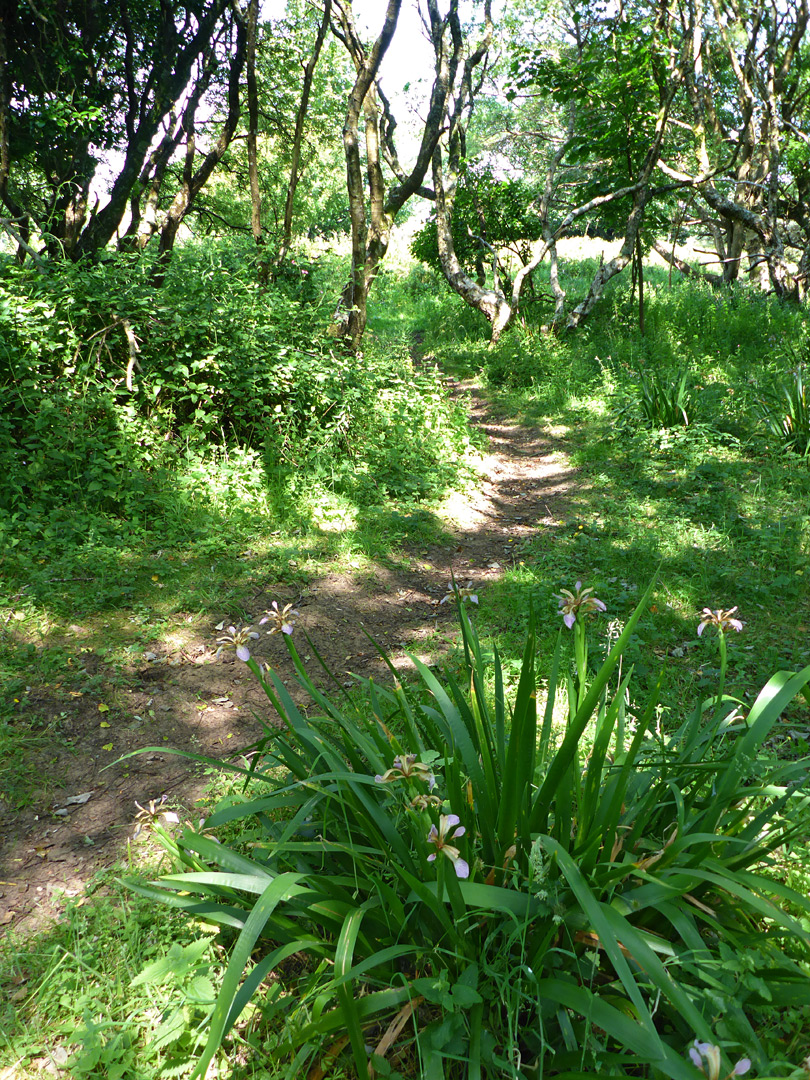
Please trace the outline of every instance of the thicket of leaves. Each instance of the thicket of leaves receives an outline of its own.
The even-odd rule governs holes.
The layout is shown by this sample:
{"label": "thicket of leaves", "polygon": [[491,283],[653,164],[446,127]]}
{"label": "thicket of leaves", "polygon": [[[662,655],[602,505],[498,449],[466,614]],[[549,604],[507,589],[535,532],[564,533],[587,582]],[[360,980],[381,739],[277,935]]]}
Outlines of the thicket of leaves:
{"label": "thicket of leaves", "polygon": [[209,244],[190,246],[179,252],[162,289],[152,287],[150,259],[126,256],[84,267],[62,263],[45,275],[5,260],[0,266],[0,464],[5,480],[0,500],[0,528],[63,539],[73,520],[79,536],[87,525],[75,517],[77,507],[113,517],[146,520],[183,484],[183,470],[238,446],[264,465],[267,484],[300,486],[307,476],[325,469],[331,485],[361,500],[378,500],[392,493],[420,497],[434,493],[455,477],[467,438],[463,415],[444,400],[429,377],[415,372],[406,355],[353,357],[325,334],[329,309],[320,306],[327,270],[292,263],[266,288],[257,281],[252,252]]}
{"label": "thicket of leaves", "polygon": [[[512,178],[498,179],[488,167],[479,164],[463,170],[455,201],[451,226],[455,250],[461,264],[469,270],[474,270],[478,261],[487,265],[492,262],[493,249],[510,248],[520,255],[527,254],[528,239],[539,231],[539,219],[532,206],[536,194],[526,181]],[[440,271],[436,222],[434,216],[416,233],[410,250],[416,258]]]}

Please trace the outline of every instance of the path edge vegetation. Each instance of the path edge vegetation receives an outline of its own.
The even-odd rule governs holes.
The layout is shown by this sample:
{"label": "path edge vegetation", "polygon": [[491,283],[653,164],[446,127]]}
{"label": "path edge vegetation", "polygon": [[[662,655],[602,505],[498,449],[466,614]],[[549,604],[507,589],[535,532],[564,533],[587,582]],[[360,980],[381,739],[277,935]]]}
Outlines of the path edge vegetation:
{"label": "path edge vegetation", "polygon": [[[810,901],[754,869],[804,827],[808,797],[793,785],[804,764],[751,770],[755,754],[795,695],[809,696],[810,670],[774,675],[745,717],[721,689],[725,671],[724,636],[735,622],[727,612],[704,613],[720,639],[721,688],[668,737],[657,739],[650,730],[658,700],[652,696],[632,732],[626,727],[625,702],[633,671],[609,688],[628,641],[653,591],[652,583],[601,667],[589,678],[586,659],[587,621],[602,603],[580,588],[559,598],[578,656],[566,693],[568,717],[559,745],[549,739],[560,674],[560,644],[552,659],[544,712],[538,729],[534,634],[529,630],[516,696],[507,701],[499,660],[486,664],[474,625],[458,597],[465,665],[460,682],[437,676],[417,659],[418,683],[392,692],[367,682],[362,700],[345,708],[312,685],[290,638],[287,646],[318,713],[301,714],[278,676],[242,653],[286,728],[259,741],[240,800],[229,799],[206,820],[206,829],[244,821],[252,853],[188,830],[177,837],[159,832],[175,870],[139,893],[239,931],[210,1021],[209,1037],[193,1075],[201,1077],[252,995],[293,951],[312,957],[294,995],[262,992],[260,1010],[288,1021],[275,1053],[315,1064],[345,1031],[358,1077],[366,1077],[386,1054],[369,1055],[367,1031],[382,1035],[398,1014],[409,1017],[403,1075],[443,1075],[461,1061],[466,1075],[518,1074],[521,1066],[554,1074],[647,1066],[674,1078],[696,1075],[684,1048],[716,1046],[711,1016],[722,1007],[725,1029],[769,1071],[748,1016],[776,996],[810,1004],[810,983],[798,959],[807,951]],[[754,956],[760,991],[741,1000],[738,982],[717,975],[722,957],[728,966],[733,941],[742,970]],[[274,948],[246,972],[249,959],[265,934]],[[773,923],[772,935],[750,937],[750,926],[761,917]],[[580,756],[586,731],[592,748],[587,762]],[[301,1023],[316,1000],[320,1017]]]}
{"label": "path edge vegetation", "polygon": [[[433,71],[414,163],[403,168],[381,64],[397,41],[401,0],[387,0],[381,26],[359,32],[350,3],[290,6],[283,19],[261,24],[259,4],[204,0],[173,15],[160,3],[67,6],[19,1],[0,24],[0,406],[3,796],[13,810],[36,797],[29,762],[60,735],[60,716],[31,709],[42,685],[86,692],[63,643],[65,628],[86,623],[119,677],[179,612],[216,617],[245,636],[246,593],[267,568],[292,585],[348,553],[381,561],[439,534],[441,498],[470,481],[471,431],[439,372],[478,378],[502,406],[559,434],[583,476],[566,509],[516,544],[502,579],[482,596],[483,643],[461,604],[459,655],[394,690],[373,684],[335,701],[316,691],[312,717],[301,714],[273,673],[253,669],[294,739],[269,731],[206,824],[219,835],[156,827],[176,875],[140,890],[197,909],[187,924],[121,897],[104,912],[71,903],[48,941],[9,945],[2,1025],[12,1068],[37,1059],[42,1018],[73,1051],[68,1068],[79,1077],[200,1074],[217,1060],[230,1074],[340,1070],[365,1075],[532,1075],[807,1076],[807,798],[810,440],[806,288],[809,254],[806,0],[776,14],[762,2],[621,8],[517,1],[496,25],[489,0],[474,3],[469,35],[457,1],[424,3]],[[393,228],[419,196],[436,206],[413,241],[418,267],[397,250]],[[105,200],[91,186],[102,161],[113,170]],[[412,363],[414,334],[440,367]],[[110,962],[102,946],[123,934],[127,948]],[[173,585],[156,601],[156,564]],[[555,637],[558,604],[569,633]]]}

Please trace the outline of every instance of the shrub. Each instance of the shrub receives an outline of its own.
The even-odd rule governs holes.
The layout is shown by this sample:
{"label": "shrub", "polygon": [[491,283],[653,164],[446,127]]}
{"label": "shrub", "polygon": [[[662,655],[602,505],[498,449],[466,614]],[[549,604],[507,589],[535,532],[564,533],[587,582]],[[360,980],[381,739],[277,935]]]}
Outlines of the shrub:
{"label": "shrub", "polygon": [[[656,696],[632,719],[625,710],[633,672],[609,688],[652,585],[596,674],[589,681],[586,621],[604,606],[579,585],[559,600],[573,637],[574,669],[565,679],[560,641],[550,664],[546,705],[538,717],[534,635],[530,628],[517,689],[508,703],[498,654],[488,666],[475,628],[459,602],[466,671],[462,682],[438,675],[414,658],[420,683],[384,689],[369,680],[359,706],[318,691],[286,636],[299,679],[315,703],[316,715],[304,716],[277,675],[248,656],[250,631],[232,631],[228,640],[258,678],[284,725],[281,732],[268,727],[248,767],[231,766],[245,779],[244,796],[224,802],[198,831],[162,837],[177,870],[139,892],[239,932],[194,1076],[200,1078],[247,1003],[255,996],[263,1019],[277,1024],[273,1055],[294,1055],[299,1072],[310,1058],[332,1059],[348,1044],[358,1077],[390,1073],[391,1061],[405,1060],[405,1075],[513,1077],[543,1075],[657,1075],[696,1080],[689,1044],[723,1044],[723,1060],[739,1048],[761,1067],[767,1059],[750,1020],[767,1001],[810,1003],[806,958],[809,936],[797,917],[810,911],[810,902],[761,872],[775,850],[807,827],[806,765],[769,763],[757,756],[783,709],[810,684],[810,669],[775,674],[746,714],[719,689],[666,737],[656,730]],[[735,624],[730,612],[704,612],[703,625],[717,626],[725,669],[724,631]],[[295,986],[265,980],[297,955]],[[554,710],[567,697],[568,720],[559,744],[553,737]],[[220,843],[210,833],[227,825]]]}
{"label": "shrub", "polygon": [[[0,258],[0,468],[7,480],[0,494],[0,535],[26,532],[49,540],[66,538],[75,519],[74,539],[88,535],[88,516],[109,516],[113,529],[121,519],[149,524],[176,501],[180,488],[199,488],[190,471],[214,473],[229,453],[260,462],[254,470],[274,495],[316,477],[362,501],[392,494],[418,498],[438,494],[458,479],[467,443],[467,418],[446,400],[428,373],[415,373],[406,352],[352,357],[321,333],[328,316],[313,302],[321,266],[312,265],[306,275],[290,263],[285,279],[262,289],[256,280],[249,255],[210,242],[178,250],[161,290],[151,283],[149,257],[118,256],[95,266],[64,265],[43,276]],[[128,334],[134,335],[139,350],[133,362]]]}
{"label": "shrub", "polygon": [[655,429],[668,429],[679,426],[688,426],[693,418],[694,398],[691,388],[687,385],[688,371],[684,370],[674,373],[666,370],[640,369],[637,390],[637,401],[643,417],[648,425]]}

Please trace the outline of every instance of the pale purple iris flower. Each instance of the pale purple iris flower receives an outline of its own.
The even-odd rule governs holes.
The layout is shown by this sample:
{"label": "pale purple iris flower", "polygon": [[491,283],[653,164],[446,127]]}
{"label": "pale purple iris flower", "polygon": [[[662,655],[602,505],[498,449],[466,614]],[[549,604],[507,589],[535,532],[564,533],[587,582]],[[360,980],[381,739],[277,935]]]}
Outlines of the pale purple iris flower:
{"label": "pale purple iris flower", "polygon": [[374,779],[378,783],[389,783],[401,779],[419,779],[428,785],[430,791],[437,785],[429,765],[417,760],[417,754],[399,755],[393,759],[392,766],[381,775],[377,774]]}
{"label": "pale purple iris flower", "polygon": [[[440,852],[452,861],[457,878],[465,879],[469,877],[470,871],[468,863],[461,857],[459,849],[448,842],[464,835],[466,831],[465,827],[460,825],[460,818],[454,814],[445,815],[441,814],[439,822],[439,826],[431,825],[427,840],[438,849],[428,856],[428,861],[433,863]],[[451,834],[450,829],[455,829]]]}
{"label": "pale purple iris flower", "polygon": [[472,581],[468,581],[466,586],[460,586],[454,582],[448,583],[446,595],[439,601],[440,606],[452,600],[457,596],[461,601],[468,600],[475,605],[479,604],[478,596]]}
{"label": "pale purple iris flower", "polygon": [[[720,1048],[712,1043],[702,1042],[696,1039],[689,1050],[689,1056],[695,1066],[710,1080],[720,1080],[721,1060]],[[736,1064],[725,1080],[731,1080],[736,1076],[743,1076],[751,1067],[751,1060],[747,1058],[741,1058]]]}
{"label": "pale purple iris flower", "polygon": [[217,639],[218,648],[216,656],[225,650],[233,650],[240,661],[247,662],[250,658],[250,651],[248,647],[251,640],[258,639],[260,635],[248,627],[244,627],[237,630],[234,626],[229,626],[224,634]]}
{"label": "pale purple iris flower", "polygon": [[559,611],[567,628],[572,629],[578,618],[606,611],[606,605],[593,595],[594,589],[590,587],[583,589],[581,581],[576,581],[574,593],[566,589],[561,589],[561,594],[554,594],[559,606]]}
{"label": "pale purple iris flower", "polygon": [[701,613],[701,621],[697,630],[697,636],[701,635],[706,626],[715,626],[720,633],[730,629],[740,632],[744,625],[742,621],[733,617],[738,610],[737,606],[727,610],[704,608]]}
{"label": "pale purple iris flower", "polygon": [[287,635],[292,635],[295,622],[294,616],[300,616],[299,612],[293,608],[292,604],[287,604],[281,609],[276,601],[273,601],[270,607],[258,624],[262,625],[268,622],[272,622],[273,626],[267,633],[272,635],[280,632]]}

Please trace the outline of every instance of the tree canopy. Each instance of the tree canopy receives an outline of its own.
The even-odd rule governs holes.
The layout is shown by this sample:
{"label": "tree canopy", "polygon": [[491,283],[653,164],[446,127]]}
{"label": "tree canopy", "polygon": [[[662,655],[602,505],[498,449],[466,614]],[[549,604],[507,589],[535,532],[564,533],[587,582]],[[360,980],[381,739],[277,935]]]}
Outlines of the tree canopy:
{"label": "tree canopy", "polygon": [[[722,285],[746,273],[787,301],[805,300],[810,256],[807,0],[774,6],[763,0],[687,0],[676,6],[640,1],[610,6],[594,0],[524,0],[493,16],[491,0],[421,0],[424,57],[434,76],[421,120],[410,119],[411,161],[397,150],[397,114],[408,100],[389,100],[380,77],[383,59],[398,50],[402,0],[373,9],[368,41],[349,0],[287,5],[284,15],[263,20],[257,0],[143,0],[13,0],[0,21],[0,224],[22,260],[96,259],[112,244],[140,251],[154,241],[165,264],[181,225],[195,219],[206,231],[251,230],[258,245],[270,242],[269,262],[283,260],[296,235],[348,230],[352,236],[352,266],[338,311],[339,330],[357,347],[365,329],[365,304],[399,214],[411,199],[429,199],[433,219],[413,250],[441,268],[450,286],[491,320],[495,337],[514,319],[536,267],[550,259],[554,327],[573,329],[587,318],[611,278],[632,263],[641,278],[643,254],[652,246],[675,267]],[[585,296],[568,297],[558,275],[556,240],[571,232],[597,229],[622,241],[619,253],[598,269]],[[718,271],[695,270],[676,255],[673,241],[687,228],[714,254]]]}

